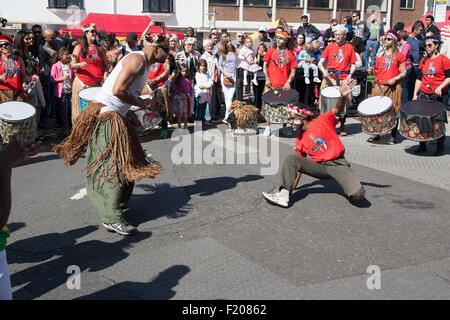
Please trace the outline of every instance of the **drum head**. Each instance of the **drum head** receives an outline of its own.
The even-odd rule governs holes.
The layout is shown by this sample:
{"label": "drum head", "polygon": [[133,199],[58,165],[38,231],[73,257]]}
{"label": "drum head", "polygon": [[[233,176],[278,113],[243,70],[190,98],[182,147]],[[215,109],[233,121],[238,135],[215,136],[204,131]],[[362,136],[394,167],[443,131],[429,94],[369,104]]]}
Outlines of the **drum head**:
{"label": "drum head", "polygon": [[409,101],[402,106],[401,111],[408,115],[427,116],[433,116],[441,114],[445,110],[445,106],[441,103],[437,101],[427,100],[417,100],[415,101]]}
{"label": "drum head", "polygon": [[0,104],[0,118],[6,121],[11,122],[17,122],[22,121],[28,119],[32,117],[36,114],[36,109],[32,106],[27,103],[23,102],[15,101],[11,101]]}
{"label": "drum head", "polygon": [[277,96],[273,91],[266,92],[262,97],[263,102],[270,104],[286,104],[293,103],[297,102],[298,96],[299,98],[299,94],[296,90],[292,89],[287,91],[282,91],[284,90],[280,89],[279,88]]}
{"label": "drum head", "polygon": [[326,87],[321,90],[321,95],[322,95],[329,98],[337,98],[341,97],[340,88],[339,86],[328,86],[330,87]]}
{"label": "drum head", "polygon": [[392,107],[392,99],[388,97],[384,96],[375,96],[366,99],[360,103],[357,109],[360,114],[366,116],[371,116],[380,114],[386,111],[391,107]]}
{"label": "drum head", "polygon": [[92,88],[86,88],[79,92],[79,97],[84,100],[89,101],[93,101],[102,88],[100,87],[94,87]]}

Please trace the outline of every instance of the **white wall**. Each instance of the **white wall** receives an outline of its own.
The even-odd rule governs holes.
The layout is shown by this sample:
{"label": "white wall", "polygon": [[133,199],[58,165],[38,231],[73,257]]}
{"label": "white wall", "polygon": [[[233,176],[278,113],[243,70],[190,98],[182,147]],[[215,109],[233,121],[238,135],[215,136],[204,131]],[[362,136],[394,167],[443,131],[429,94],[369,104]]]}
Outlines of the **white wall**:
{"label": "white wall", "polygon": [[[80,13],[68,14],[66,10],[53,10],[47,9],[48,4],[48,0],[0,0],[2,2],[0,8],[0,15],[6,18],[10,23],[29,23],[52,24],[67,24],[77,19],[81,20],[89,13],[114,13],[114,2],[117,2],[117,14],[139,15],[146,14],[142,12],[143,8],[143,4],[142,0],[85,0],[85,9]],[[171,17],[164,19],[167,26],[185,27],[192,26],[196,28],[201,27],[203,22],[204,4],[204,0],[174,0],[174,8],[175,14]]]}

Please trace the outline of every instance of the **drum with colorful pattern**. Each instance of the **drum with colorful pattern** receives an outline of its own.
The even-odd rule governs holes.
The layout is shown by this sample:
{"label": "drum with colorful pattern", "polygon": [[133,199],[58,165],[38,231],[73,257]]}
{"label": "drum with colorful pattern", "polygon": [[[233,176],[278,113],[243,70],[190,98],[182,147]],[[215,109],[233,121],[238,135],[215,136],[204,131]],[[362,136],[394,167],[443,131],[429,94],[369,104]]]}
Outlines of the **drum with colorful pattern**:
{"label": "drum with colorful pattern", "polygon": [[394,109],[392,100],[388,97],[384,96],[375,96],[366,99],[360,103],[358,107],[358,111],[361,116],[362,128],[364,132],[370,135],[381,135],[385,134],[389,132],[395,127],[396,123],[396,114]]}
{"label": "drum with colorful pattern", "polygon": [[136,132],[144,132],[151,129],[155,128],[162,120],[160,113],[146,109],[142,109],[136,106],[132,106],[129,113],[127,117],[130,122],[136,127]]}
{"label": "drum with colorful pattern", "polygon": [[36,109],[28,103],[16,101],[11,101],[0,104],[0,134],[3,143],[9,143],[12,137],[15,136],[20,140],[29,141],[33,141],[37,135],[37,131]]}
{"label": "drum with colorful pattern", "polygon": [[430,100],[418,100],[416,101],[410,101],[402,105],[400,112],[401,116],[400,123],[400,133],[406,138],[414,141],[423,142],[436,140],[442,137],[445,133],[445,123],[447,123],[447,119],[445,107],[442,103]]}

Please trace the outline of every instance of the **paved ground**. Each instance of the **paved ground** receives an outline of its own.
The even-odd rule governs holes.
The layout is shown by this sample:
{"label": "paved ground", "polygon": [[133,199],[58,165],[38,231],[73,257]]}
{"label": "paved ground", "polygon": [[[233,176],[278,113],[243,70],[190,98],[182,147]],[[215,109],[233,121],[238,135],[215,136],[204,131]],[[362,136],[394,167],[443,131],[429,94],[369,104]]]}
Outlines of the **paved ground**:
{"label": "paved ground", "polygon": [[[342,139],[347,149],[347,158],[354,163],[353,168],[367,190],[367,199],[356,206],[349,203],[336,183],[304,177],[293,197],[293,204],[287,209],[270,206],[263,199],[260,192],[274,189],[279,177],[261,175],[261,164],[174,165],[170,156],[177,142],[169,140],[152,140],[155,134],[143,139],[146,150],[164,165],[166,173],[153,180],[144,180],[137,184],[126,216],[141,232],[137,236],[125,238],[107,232],[99,226],[99,216],[83,192],[85,179],[79,173],[84,164],[84,160],[68,169],[50,153],[45,153],[42,161],[14,169],[13,182],[14,206],[9,226],[12,232],[7,249],[14,299],[357,299],[450,299],[450,221],[448,216],[450,204],[450,149],[447,141],[445,156],[437,158],[429,156],[420,157],[409,153],[412,143],[405,140],[394,146],[367,144],[356,118],[349,121],[351,135]],[[81,272],[79,291],[68,289],[68,266],[78,266]],[[367,283],[376,284],[367,272],[370,265],[381,269],[380,289],[369,290]],[[279,147],[279,162],[292,153],[293,139],[282,138]],[[253,147],[246,152],[236,151],[237,159],[247,156],[246,162],[257,155]],[[225,126],[221,124],[219,128],[224,136]]]}

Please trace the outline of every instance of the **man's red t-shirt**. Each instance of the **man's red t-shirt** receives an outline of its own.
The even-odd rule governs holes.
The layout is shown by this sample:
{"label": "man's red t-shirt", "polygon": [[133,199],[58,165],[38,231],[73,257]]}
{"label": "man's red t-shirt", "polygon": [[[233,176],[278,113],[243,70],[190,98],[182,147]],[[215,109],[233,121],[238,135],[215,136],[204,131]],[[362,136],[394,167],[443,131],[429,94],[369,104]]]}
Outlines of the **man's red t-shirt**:
{"label": "man's red t-shirt", "polygon": [[[433,59],[427,58],[424,64],[425,58],[421,60],[419,68],[422,72],[422,81],[420,89],[423,92],[427,94],[434,94],[433,90],[440,86],[446,79],[445,71],[449,72],[450,68],[450,60],[445,55],[441,54]],[[447,92],[449,88],[443,88],[442,92]],[[428,84],[432,89],[426,88]]]}
{"label": "man's red t-shirt", "polygon": [[[156,62],[150,66],[150,69],[148,75],[148,80],[152,80],[158,77],[164,73],[165,69],[164,67],[165,65],[164,63],[160,63]],[[152,85],[157,88],[161,86],[167,81],[168,77],[169,76],[167,76],[162,79]]]}
{"label": "man's red t-shirt", "polygon": [[345,149],[336,132],[335,128],[339,121],[332,110],[322,114],[317,118],[311,121],[308,129],[304,132],[301,131],[296,141],[296,146],[295,150],[299,153],[300,156],[304,156],[309,155],[314,162],[321,162],[333,160],[344,156]]}
{"label": "man's red t-shirt", "polygon": [[[327,60],[327,70],[333,69],[340,72],[350,72],[350,65],[356,63],[357,59],[355,51],[353,45],[347,43],[343,46],[340,46],[335,42],[326,47],[320,58]],[[348,77],[348,73],[344,74],[339,74],[339,79],[342,80],[346,79]]]}
{"label": "man's red t-shirt", "polygon": [[273,87],[283,87],[286,83],[289,77],[291,70],[297,67],[297,62],[293,52],[287,49],[285,50],[277,50],[277,48],[270,48],[267,52],[264,57],[264,61],[267,62],[268,66],[267,68],[270,81]]}
{"label": "man's red t-shirt", "polygon": [[396,77],[400,74],[399,69],[399,65],[406,61],[404,54],[398,51],[394,57],[389,54],[384,54],[383,56],[377,57],[374,71],[376,75],[376,83],[386,85],[389,80]]}

